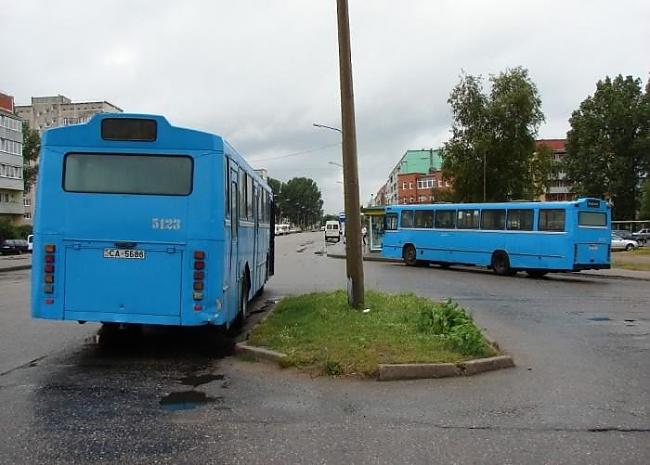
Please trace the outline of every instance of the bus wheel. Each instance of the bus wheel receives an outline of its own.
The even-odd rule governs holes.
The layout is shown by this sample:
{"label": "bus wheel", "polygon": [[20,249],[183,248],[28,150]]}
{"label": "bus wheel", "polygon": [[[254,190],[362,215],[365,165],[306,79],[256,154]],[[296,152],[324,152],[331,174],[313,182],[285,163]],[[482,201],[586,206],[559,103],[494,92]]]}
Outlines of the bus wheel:
{"label": "bus wheel", "polygon": [[529,277],[537,279],[544,277],[547,273],[547,271],[541,270],[527,270],[526,273],[527,273]]}
{"label": "bus wheel", "polygon": [[244,322],[248,317],[248,293],[250,286],[247,279],[245,275],[242,279],[242,286],[240,306],[240,312]]}
{"label": "bus wheel", "polygon": [[504,276],[512,274],[512,269],[510,268],[510,264],[508,255],[504,252],[497,252],[493,255],[492,262],[492,267],[494,271],[497,275]]}
{"label": "bus wheel", "polygon": [[415,247],[413,245],[409,244],[409,245],[405,246],[403,252],[403,259],[406,265],[411,266],[415,266],[417,263],[417,256]]}

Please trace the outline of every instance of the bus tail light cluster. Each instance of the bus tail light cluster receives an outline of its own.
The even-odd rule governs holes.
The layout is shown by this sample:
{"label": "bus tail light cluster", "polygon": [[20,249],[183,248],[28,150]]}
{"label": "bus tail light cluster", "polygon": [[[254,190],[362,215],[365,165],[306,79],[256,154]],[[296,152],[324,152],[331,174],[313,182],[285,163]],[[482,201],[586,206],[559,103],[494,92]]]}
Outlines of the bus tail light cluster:
{"label": "bus tail light cluster", "polygon": [[[56,248],[54,244],[46,244],[44,247],[44,268],[43,281],[44,285],[43,287],[44,293],[50,295],[54,293],[54,283],[55,261],[55,254]],[[53,299],[49,298],[45,300],[48,305],[54,303]]]}
{"label": "bus tail light cluster", "polygon": [[196,311],[200,311],[204,308],[200,302],[204,297],[205,262],[206,253],[201,250],[196,250],[193,255],[194,263],[193,270],[193,300],[195,301],[194,310]]}

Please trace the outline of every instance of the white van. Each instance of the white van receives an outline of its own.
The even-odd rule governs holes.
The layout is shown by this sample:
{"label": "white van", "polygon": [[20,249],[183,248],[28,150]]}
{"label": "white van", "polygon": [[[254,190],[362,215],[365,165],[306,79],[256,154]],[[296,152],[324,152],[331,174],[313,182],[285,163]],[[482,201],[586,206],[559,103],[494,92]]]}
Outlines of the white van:
{"label": "white van", "polygon": [[341,238],[341,230],[340,225],[338,221],[327,221],[325,225],[325,242],[339,242]]}
{"label": "white van", "polygon": [[31,253],[32,253],[33,249],[33,235],[31,234],[27,236],[28,248],[28,252]]}

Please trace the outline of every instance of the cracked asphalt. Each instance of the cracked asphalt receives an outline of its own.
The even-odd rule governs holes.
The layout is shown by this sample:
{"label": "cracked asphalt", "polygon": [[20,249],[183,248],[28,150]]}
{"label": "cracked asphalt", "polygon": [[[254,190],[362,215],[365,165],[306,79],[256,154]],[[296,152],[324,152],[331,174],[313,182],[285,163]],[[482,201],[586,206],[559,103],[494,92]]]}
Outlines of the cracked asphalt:
{"label": "cracked asphalt", "polygon": [[[146,328],[141,332],[97,336],[98,325],[30,320],[29,311],[29,271],[0,273],[0,464],[312,464],[375,463],[536,464],[650,464],[650,287],[647,282],[557,275],[539,280],[522,277],[502,278],[483,271],[406,267],[392,263],[365,263],[366,288],[411,292],[437,299],[453,297],[470,310],[479,324],[515,358],[516,368],[465,378],[382,383],[357,379],[316,378],[263,363],[246,362],[231,357],[232,340],[195,330]],[[321,233],[306,233],[277,238],[277,272],[256,304],[261,309],[268,300],[284,295],[345,287],[345,261],[314,254],[323,248]]]}

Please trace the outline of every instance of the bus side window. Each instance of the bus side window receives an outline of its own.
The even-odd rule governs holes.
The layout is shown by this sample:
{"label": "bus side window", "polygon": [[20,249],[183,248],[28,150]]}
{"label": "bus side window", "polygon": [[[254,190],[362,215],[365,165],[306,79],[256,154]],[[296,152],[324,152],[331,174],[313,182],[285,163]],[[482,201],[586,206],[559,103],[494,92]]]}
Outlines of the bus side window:
{"label": "bus side window", "polygon": [[508,230],[533,231],[533,209],[512,209],[507,211],[507,218],[506,225]]}
{"label": "bus side window", "polygon": [[404,228],[413,228],[414,226],[414,212],[411,210],[403,210],[401,213],[401,227]]}
{"label": "bus side window", "polygon": [[565,230],[565,210],[561,209],[539,209],[539,216],[538,229],[541,231],[546,231],[561,232]]}
{"label": "bus side window", "polygon": [[467,210],[458,210],[457,215],[457,229],[479,229],[479,210],[475,209]]}
{"label": "bus side window", "polygon": [[396,213],[387,213],[385,217],[384,224],[384,229],[387,230],[397,230],[398,228],[398,217]]}
{"label": "bus side window", "polygon": [[434,215],[433,210],[415,210],[415,228],[433,228],[433,219]]}
{"label": "bus side window", "polygon": [[434,224],[435,228],[442,229],[455,229],[455,222],[456,210],[436,210]]}
{"label": "bus side window", "polygon": [[239,185],[240,197],[240,201],[239,205],[240,211],[239,213],[240,219],[247,219],[248,215],[247,208],[247,203],[246,194],[247,196],[246,176],[245,172],[240,168],[239,174],[240,180]]}
{"label": "bus side window", "polygon": [[225,208],[224,212],[225,218],[230,218],[230,163],[228,157],[224,157],[224,177],[223,175],[224,183],[224,191],[225,203],[224,208]]}
{"label": "bus side window", "polygon": [[247,188],[247,192],[246,196],[247,200],[247,205],[246,207],[248,215],[249,220],[254,221],[254,210],[253,208],[255,200],[254,197],[253,185],[253,181],[250,175],[246,175],[247,182],[246,184]]}
{"label": "bus side window", "polygon": [[506,210],[483,210],[481,214],[481,229],[486,230],[504,230],[506,225]]}

